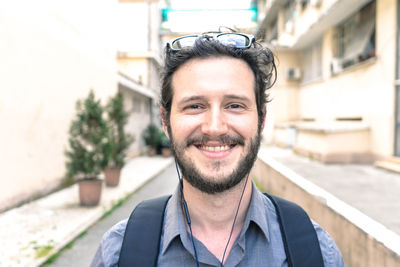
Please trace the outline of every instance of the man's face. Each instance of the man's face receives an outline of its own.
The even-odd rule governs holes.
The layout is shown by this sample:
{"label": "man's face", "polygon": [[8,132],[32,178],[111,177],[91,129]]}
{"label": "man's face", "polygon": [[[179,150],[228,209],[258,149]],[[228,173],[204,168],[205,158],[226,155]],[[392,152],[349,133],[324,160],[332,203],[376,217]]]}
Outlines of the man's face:
{"label": "man's face", "polygon": [[173,97],[169,122],[170,129],[164,121],[164,129],[169,135],[174,153],[182,171],[183,176],[191,185],[204,192],[211,194],[225,191],[238,184],[251,169],[258,151],[260,139],[257,108],[254,90],[254,76],[248,65],[243,60],[225,57],[220,58],[200,59],[190,60],[180,67],[173,75],[172,79]]}

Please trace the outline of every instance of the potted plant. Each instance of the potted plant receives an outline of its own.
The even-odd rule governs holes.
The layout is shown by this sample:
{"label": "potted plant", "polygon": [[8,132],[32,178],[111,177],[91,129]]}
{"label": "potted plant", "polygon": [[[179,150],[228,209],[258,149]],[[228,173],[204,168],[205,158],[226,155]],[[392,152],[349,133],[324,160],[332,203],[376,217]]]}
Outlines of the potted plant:
{"label": "potted plant", "polygon": [[88,96],[84,101],[79,100],[76,105],[76,115],[70,126],[69,133],[69,148],[65,152],[67,159],[66,165],[67,171],[67,176],[77,179],[79,186],[80,203],[84,206],[90,206],[97,205],[100,201],[102,185],[102,180],[98,178],[103,168],[104,159],[102,151],[107,133],[107,124],[103,117],[103,108],[101,105],[100,100],[96,100],[94,92],[91,90]]}
{"label": "potted plant", "polygon": [[164,157],[168,157],[171,156],[171,146],[169,138],[167,137],[163,131],[160,131],[160,137],[161,149],[161,153]]}
{"label": "potted plant", "polygon": [[104,172],[105,180],[107,186],[116,187],[119,183],[121,170],[125,162],[126,152],[130,145],[134,140],[134,136],[125,133],[124,128],[127,122],[129,114],[124,109],[122,93],[117,93],[114,97],[109,100],[106,107],[106,111],[108,124],[107,141],[103,149],[105,162],[105,168]]}
{"label": "potted plant", "polygon": [[153,124],[149,124],[147,128],[144,131],[142,135],[143,138],[147,147],[148,147],[148,152],[150,156],[153,156],[157,154],[157,150],[159,147],[161,143],[161,139],[160,130],[157,126]]}

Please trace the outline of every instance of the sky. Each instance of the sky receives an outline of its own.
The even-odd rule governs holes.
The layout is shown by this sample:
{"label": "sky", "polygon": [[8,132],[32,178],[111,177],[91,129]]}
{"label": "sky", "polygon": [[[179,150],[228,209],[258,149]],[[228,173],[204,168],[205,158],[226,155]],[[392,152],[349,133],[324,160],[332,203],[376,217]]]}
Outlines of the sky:
{"label": "sky", "polygon": [[174,32],[201,32],[214,30],[218,30],[219,26],[227,26],[233,28],[251,28],[255,26],[255,22],[251,20],[253,13],[245,10],[239,11],[234,9],[246,9],[250,8],[251,0],[204,0],[200,1],[190,0],[170,0],[170,7],[174,10],[168,14],[168,22],[163,25],[164,27],[169,29]]}
{"label": "sky", "polygon": [[231,8],[242,9],[249,8],[250,6],[251,0],[201,0],[203,1],[195,0],[170,0],[171,6],[173,8],[193,8],[214,9],[222,9]]}
{"label": "sky", "polygon": [[[220,25],[239,29],[255,27],[255,22],[251,20],[253,13],[245,10],[250,8],[251,0],[200,0],[196,1],[190,0],[169,0],[170,6],[174,11],[170,14],[168,23],[163,23],[162,27],[183,35],[188,33],[200,33],[210,31],[217,31]],[[140,3],[126,3],[117,5],[117,15],[114,20],[117,24],[118,31],[115,31],[116,43],[118,51],[147,51],[149,46],[147,37],[148,6],[145,1]],[[242,9],[242,12],[235,11],[234,9]],[[160,8],[167,8],[166,3]],[[141,36],[140,43],[136,40]]]}

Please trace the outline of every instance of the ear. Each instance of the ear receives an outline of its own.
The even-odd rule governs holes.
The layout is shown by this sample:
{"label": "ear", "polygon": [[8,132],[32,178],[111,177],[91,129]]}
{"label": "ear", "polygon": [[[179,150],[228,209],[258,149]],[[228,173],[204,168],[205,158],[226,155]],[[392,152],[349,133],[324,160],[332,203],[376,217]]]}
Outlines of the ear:
{"label": "ear", "polygon": [[262,120],[261,129],[261,133],[264,129],[266,120],[266,107],[265,105],[262,111]]}
{"label": "ear", "polygon": [[169,122],[167,116],[167,112],[164,107],[160,106],[160,111],[162,123],[163,129],[164,132],[167,137],[170,138],[169,136],[168,129]]}

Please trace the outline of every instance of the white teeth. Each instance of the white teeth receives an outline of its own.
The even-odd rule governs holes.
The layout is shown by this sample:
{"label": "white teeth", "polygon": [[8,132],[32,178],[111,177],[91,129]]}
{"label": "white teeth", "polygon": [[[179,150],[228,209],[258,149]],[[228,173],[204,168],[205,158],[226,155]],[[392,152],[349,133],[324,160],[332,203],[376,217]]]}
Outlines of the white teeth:
{"label": "white teeth", "polygon": [[229,149],[229,146],[227,145],[223,145],[225,146],[201,146],[202,151],[203,150],[217,152],[225,151]]}

